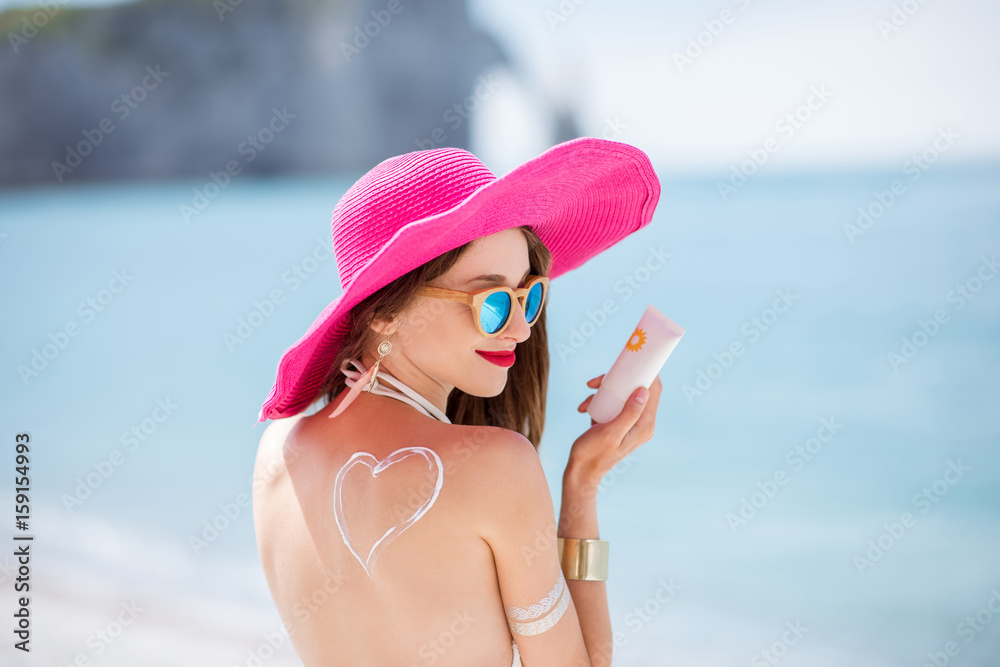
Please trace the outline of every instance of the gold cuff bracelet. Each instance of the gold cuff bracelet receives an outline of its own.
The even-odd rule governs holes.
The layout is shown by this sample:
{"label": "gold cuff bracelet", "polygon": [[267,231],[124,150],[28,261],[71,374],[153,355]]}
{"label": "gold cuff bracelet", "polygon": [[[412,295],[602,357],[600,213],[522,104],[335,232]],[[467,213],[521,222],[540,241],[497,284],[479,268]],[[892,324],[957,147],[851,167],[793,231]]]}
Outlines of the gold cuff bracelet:
{"label": "gold cuff bracelet", "polygon": [[575,580],[603,581],[607,579],[609,544],[608,540],[568,538],[557,538],[559,558],[562,570],[565,578]]}

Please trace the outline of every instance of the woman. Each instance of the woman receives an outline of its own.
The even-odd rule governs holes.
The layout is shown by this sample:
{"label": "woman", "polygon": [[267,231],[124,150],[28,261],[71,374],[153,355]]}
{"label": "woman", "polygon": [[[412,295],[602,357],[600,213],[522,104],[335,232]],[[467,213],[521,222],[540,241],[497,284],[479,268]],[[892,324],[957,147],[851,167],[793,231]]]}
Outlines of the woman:
{"label": "woman", "polygon": [[[381,162],[353,185],[333,210],[333,240],[343,292],[282,357],[274,386],[259,417],[276,419],[264,432],[256,460],[253,503],[258,546],[271,594],[304,665],[608,665],[611,659],[611,632],[605,581],[607,542],[599,540],[595,487],[612,467],[652,436],[661,380],[636,390],[617,419],[590,428],[573,443],[563,478],[559,524],[537,452],[543,428],[548,366],[545,312],[550,282],[650,222],[660,186],[645,154],[626,144],[587,137],[564,142],[498,179],[471,152],[450,148],[416,151]],[[317,412],[303,412],[319,399],[327,401]],[[595,390],[603,375],[587,383]],[[585,413],[590,396],[577,409]]]}

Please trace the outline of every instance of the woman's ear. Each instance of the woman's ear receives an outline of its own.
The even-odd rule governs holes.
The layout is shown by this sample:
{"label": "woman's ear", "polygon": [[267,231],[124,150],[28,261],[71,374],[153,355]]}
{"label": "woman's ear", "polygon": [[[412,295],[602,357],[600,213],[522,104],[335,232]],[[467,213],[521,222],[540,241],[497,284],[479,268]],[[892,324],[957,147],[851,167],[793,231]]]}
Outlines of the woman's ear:
{"label": "woman's ear", "polygon": [[395,333],[399,329],[400,322],[398,317],[394,317],[390,320],[387,320],[379,318],[373,319],[370,325],[371,328],[382,336],[388,337]]}

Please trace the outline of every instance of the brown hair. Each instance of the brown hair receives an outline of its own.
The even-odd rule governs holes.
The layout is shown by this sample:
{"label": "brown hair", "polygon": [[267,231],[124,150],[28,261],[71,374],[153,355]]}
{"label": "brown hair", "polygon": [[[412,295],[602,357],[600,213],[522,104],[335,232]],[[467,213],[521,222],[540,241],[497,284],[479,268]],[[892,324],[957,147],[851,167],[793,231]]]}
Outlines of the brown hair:
{"label": "brown hair", "polygon": [[[477,397],[454,388],[448,399],[446,414],[454,424],[496,426],[513,430],[525,436],[537,450],[543,432],[549,361],[546,326],[546,308],[543,308],[527,339],[517,347],[517,362],[508,370],[508,381],[502,392],[494,397]],[[379,319],[388,321],[409,307],[415,298],[415,289],[433,280],[448,271],[469,247],[471,241],[427,262],[383,287],[352,308],[348,316],[348,330],[343,343],[338,351],[329,375],[318,392],[329,404],[346,386],[346,377],[338,370],[346,359],[361,359],[364,352],[374,352],[382,336],[369,325]],[[547,275],[552,256],[533,230],[526,226],[519,226],[528,241],[530,274]]]}

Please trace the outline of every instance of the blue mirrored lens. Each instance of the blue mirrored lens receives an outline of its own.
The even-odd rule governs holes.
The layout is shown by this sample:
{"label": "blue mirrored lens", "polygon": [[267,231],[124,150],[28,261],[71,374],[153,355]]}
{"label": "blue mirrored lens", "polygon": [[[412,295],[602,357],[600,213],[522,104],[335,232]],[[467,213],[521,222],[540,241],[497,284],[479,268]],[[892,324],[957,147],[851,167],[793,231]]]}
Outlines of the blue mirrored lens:
{"label": "blue mirrored lens", "polygon": [[488,333],[495,333],[502,327],[507,320],[509,316],[511,308],[511,301],[509,295],[505,292],[495,292],[488,297],[484,302],[480,312],[480,322],[483,329]]}
{"label": "blue mirrored lens", "polygon": [[539,282],[534,285],[529,292],[526,300],[525,317],[527,322],[532,323],[538,314],[541,306],[543,294],[543,285]]}

